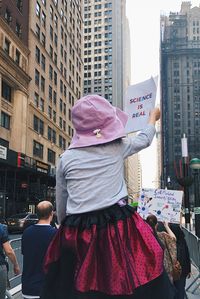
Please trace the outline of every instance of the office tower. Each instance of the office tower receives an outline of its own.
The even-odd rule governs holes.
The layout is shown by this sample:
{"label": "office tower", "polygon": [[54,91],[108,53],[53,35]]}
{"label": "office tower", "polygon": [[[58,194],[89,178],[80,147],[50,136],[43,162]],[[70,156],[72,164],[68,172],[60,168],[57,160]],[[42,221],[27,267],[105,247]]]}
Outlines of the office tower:
{"label": "office tower", "polygon": [[1,112],[0,143],[1,149],[0,164],[1,168],[0,177],[0,196],[5,207],[3,213],[9,214],[28,210],[34,212],[35,206],[40,200],[48,199],[54,202],[55,198],[55,178],[56,162],[59,156],[63,152],[70,142],[73,132],[71,120],[71,109],[75,102],[82,94],[83,49],[83,22],[82,15],[83,9],[81,0],[61,1],[56,0],[10,1],[3,0],[0,4],[1,53],[0,69],[1,79],[1,95],[0,102]]}
{"label": "office tower", "polygon": [[3,0],[0,4],[0,218],[5,216],[6,210],[11,210],[15,203],[16,184],[17,162],[18,152],[24,152],[26,145],[27,118],[28,100],[28,87],[31,79],[28,73],[28,58],[30,53],[28,47],[28,25],[29,1],[9,1]]}
{"label": "office tower", "polygon": [[122,0],[84,0],[84,94],[89,94],[93,93],[103,95],[110,103],[123,109],[123,100],[125,89],[129,83],[130,77],[130,73],[127,69],[127,60],[130,66],[130,53],[129,30],[125,12],[126,1]]}
{"label": "office tower", "polygon": [[162,179],[166,185],[167,181],[167,177],[170,177],[172,185],[177,188],[176,175],[176,169],[179,176],[180,174],[179,160],[181,159],[181,138],[185,133],[188,138],[188,144],[189,158],[200,157],[200,137],[199,133],[200,129],[200,52],[200,7],[191,7],[191,2],[183,2],[181,6],[180,12],[169,13],[169,16],[161,16],[161,82],[162,116]]}

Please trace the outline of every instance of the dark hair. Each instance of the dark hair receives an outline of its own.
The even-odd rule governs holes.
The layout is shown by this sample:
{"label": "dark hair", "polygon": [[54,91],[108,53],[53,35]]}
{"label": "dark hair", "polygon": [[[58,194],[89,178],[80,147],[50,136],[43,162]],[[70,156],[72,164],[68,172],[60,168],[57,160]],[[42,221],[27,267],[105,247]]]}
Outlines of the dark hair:
{"label": "dark hair", "polygon": [[184,233],[179,224],[170,224],[170,228],[175,235],[178,242],[179,241],[180,241],[184,239],[185,237]]}
{"label": "dark hair", "polygon": [[47,201],[43,201],[39,203],[36,208],[36,212],[39,220],[44,219],[42,220],[47,220],[49,218],[53,211],[53,205],[51,204],[52,203]]}
{"label": "dark hair", "polygon": [[157,241],[163,250],[165,249],[165,246],[158,236],[157,233],[157,232],[155,228],[158,223],[157,217],[154,215],[153,214],[149,215],[146,219],[146,221],[151,227],[153,229],[154,235]]}
{"label": "dark hair", "polygon": [[157,217],[156,216],[152,214],[153,215],[149,215],[146,219],[146,222],[151,226],[155,234],[156,234],[155,226],[157,225],[158,221],[157,222]]}

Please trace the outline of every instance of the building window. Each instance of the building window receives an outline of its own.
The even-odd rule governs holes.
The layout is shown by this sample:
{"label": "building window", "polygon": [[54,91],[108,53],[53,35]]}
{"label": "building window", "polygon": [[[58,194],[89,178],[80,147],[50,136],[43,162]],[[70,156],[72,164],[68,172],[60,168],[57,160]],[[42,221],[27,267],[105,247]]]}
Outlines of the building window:
{"label": "building window", "polygon": [[36,68],[35,71],[35,84],[39,86],[39,72]]}
{"label": "building window", "polygon": [[66,141],[60,134],[59,136],[59,147],[63,149],[64,151],[66,147]]}
{"label": "building window", "polygon": [[1,114],[1,127],[5,127],[4,128],[9,130],[10,128],[10,116],[2,111]]}
{"label": "building window", "polygon": [[48,150],[48,162],[55,164],[55,152],[49,149]]}
{"label": "building window", "polygon": [[49,65],[49,78],[52,82],[53,78],[53,69],[51,65]]}
{"label": "building window", "polygon": [[33,127],[35,131],[42,135],[44,134],[44,122],[38,118],[38,117],[34,115],[33,122]]}
{"label": "building window", "polygon": [[56,32],[54,35],[54,43],[56,48],[57,48],[58,40]]}
{"label": "building window", "polygon": [[38,2],[36,2],[36,14],[40,19],[41,8]]}
{"label": "building window", "polygon": [[52,109],[49,105],[48,109],[48,113],[50,120],[52,117]]}
{"label": "building window", "polygon": [[11,12],[7,9],[6,8],[5,15],[4,16],[7,23],[10,24],[12,20]]}
{"label": "building window", "polygon": [[52,92],[52,88],[49,84],[49,100],[51,103],[52,99],[52,95],[53,93]]}
{"label": "building window", "polygon": [[10,50],[10,42],[6,37],[5,39],[4,50],[9,56]]}
{"label": "building window", "polygon": [[46,7],[46,0],[42,0],[43,5]]}
{"label": "building window", "polygon": [[46,38],[44,33],[42,33],[41,40],[42,45],[45,47],[46,43]]}
{"label": "building window", "polygon": [[49,140],[53,142],[55,145],[56,143],[56,134],[55,130],[54,130],[49,127],[48,128],[48,136],[47,134],[48,140]]}
{"label": "building window", "polygon": [[62,112],[63,108],[63,102],[61,98],[60,101],[60,106],[59,104],[60,108],[60,112]]}
{"label": "building window", "polygon": [[63,130],[66,131],[66,122],[67,121],[63,120]]}
{"label": "building window", "polygon": [[39,96],[36,92],[34,95],[34,103],[37,108],[39,105]]}
{"label": "building window", "polygon": [[66,105],[67,104],[63,103],[63,112],[65,116],[66,114]]}
{"label": "building window", "polygon": [[52,134],[52,130],[48,125],[48,132],[47,136],[48,140],[50,140],[51,142]]}
{"label": "building window", "polygon": [[41,97],[40,99],[40,109],[43,113],[44,111],[44,101]]}
{"label": "building window", "polygon": [[60,80],[60,89],[61,95],[63,92],[63,82],[64,81]]}
{"label": "building window", "polygon": [[56,14],[54,16],[54,24],[57,29],[58,23],[58,18]]}
{"label": "building window", "polygon": [[45,79],[42,75],[41,77],[41,91],[44,92],[45,92]]}
{"label": "building window", "polygon": [[16,26],[15,31],[18,37],[21,37],[22,33],[21,26],[18,22],[16,22]]}
{"label": "building window", "polygon": [[35,52],[35,59],[38,64],[40,64],[40,50],[36,45]]}
{"label": "building window", "polygon": [[53,28],[50,24],[50,37],[53,42]]}
{"label": "building window", "polygon": [[20,64],[20,57],[21,55],[18,49],[16,49],[15,57],[15,61],[19,66]]}
{"label": "building window", "polygon": [[57,102],[57,94],[55,90],[53,93],[53,100],[55,106]]}
{"label": "building window", "polygon": [[43,145],[34,140],[33,141],[33,155],[38,157],[42,159],[43,157]]}
{"label": "building window", "polygon": [[53,9],[51,5],[50,6],[50,17],[52,21],[53,19]]}
{"label": "building window", "polygon": [[46,25],[46,16],[44,12],[42,10],[41,21],[42,25],[45,29]]}
{"label": "building window", "polygon": [[64,37],[64,31],[62,25],[61,27],[61,39],[65,38]]}
{"label": "building window", "polygon": [[22,0],[16,0],[16,5],[20,12],[21,11],[22,13],[23,1]]}
{"label": "building window", "polygon": [[44,72],[45,70],[45,62],[46,60],[44,55],[42,53],[41,60],[41,65]]}
{"label": "building window", "polygon": [[11,102],[12,98],[12,90],[11,86],[7,84],[3,79],[2,82],[2,97],[9,102]]}
{"label": "building window", "polygon": [[63,118],[59,117],[59,126],[62,130],[62,123],[63,125],[62,119]]}
{"label": "building window", "polygon": [[71,122],[71,109],[69,109],[68,112],[68,117]]}
{"label": "building window", "polygon": [[57,66],[57,55],[58,54],[54,53],[54,62]]}
{"label": "building window", "polygon": [[56,112],[57,111],[53,110],[53,120],[56,124]]}
{"label": "building window", "polygon": [[51,45],[50,44],[50,49],[49,54],[52,59],[53,59],[53,49]]}
{"label": "building window", "polygon": [[40,40],[40,28],[38,24],[36,24],[36,35],[39,40]]}
{"label": "building window", "polygon": [[54,70],[54,84],[57,85],[57,74]]}

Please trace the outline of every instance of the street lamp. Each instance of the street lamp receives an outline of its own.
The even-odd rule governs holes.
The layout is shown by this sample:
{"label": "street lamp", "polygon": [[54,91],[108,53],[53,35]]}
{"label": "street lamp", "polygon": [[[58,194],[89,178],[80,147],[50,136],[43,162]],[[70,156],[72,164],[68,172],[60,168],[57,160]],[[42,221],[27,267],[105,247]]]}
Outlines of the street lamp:
{"label": "street lamp", "polygon": [[190,168],[194,170],[194,189],[195,205],[194,209],[195,219],[195,233],[198,238],[200,238],[200,199],[199,188],[198,175],[198,171],[200,168],[200,159],[196,158],[194,158],[190,160]]}
{"label": "street lamp", "polygon": [[190,210],[189,191],[189,187],[192,183],[192,179],[188,174],[188,162],[187,164],[188,158],[188,146],[186,134],[183,134],[183,136],[181,139],[181,148],[183,164],[183,177],[178,179],[178,183],[184,188],[184,202],[185,214],[185,218],[186,228],[188,224],[190,227]]}

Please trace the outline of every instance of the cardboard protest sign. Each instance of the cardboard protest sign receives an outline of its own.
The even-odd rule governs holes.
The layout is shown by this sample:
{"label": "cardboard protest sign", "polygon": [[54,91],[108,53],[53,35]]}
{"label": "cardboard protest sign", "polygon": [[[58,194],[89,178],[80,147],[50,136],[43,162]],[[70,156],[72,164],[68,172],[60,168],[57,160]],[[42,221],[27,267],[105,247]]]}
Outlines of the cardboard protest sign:
{"label": "cardboard protest sign", "polygon": [[154,79],[152,76],[150,79],[134,85],[128,87],[127,90],[125,98],[124,108],[125,112],[129,115],[129,118],[125,129],[127,134],[128,133],[135,132],[135,131],[142,130],[146,125],[148,121],[149,115],[149,111],[153,108],[155,107],[155,103],[157,88],[157,83]]}
{"label": "cardboard protest sign", "polygon": [[183,193],[183,191],[163,189],[142,189],[140,194],[138,206],[138,212],[142,217],[142,218],[146,219],[148,215],[152,214],[156,216],[159,222],[160,221],[167,221],[171,223],[180,223],[180,215],[182,203]]}

